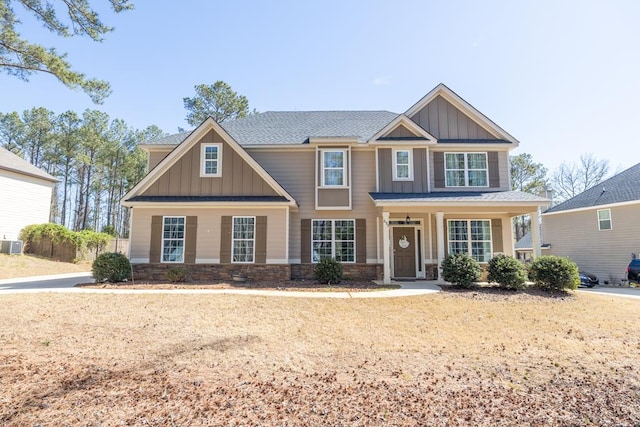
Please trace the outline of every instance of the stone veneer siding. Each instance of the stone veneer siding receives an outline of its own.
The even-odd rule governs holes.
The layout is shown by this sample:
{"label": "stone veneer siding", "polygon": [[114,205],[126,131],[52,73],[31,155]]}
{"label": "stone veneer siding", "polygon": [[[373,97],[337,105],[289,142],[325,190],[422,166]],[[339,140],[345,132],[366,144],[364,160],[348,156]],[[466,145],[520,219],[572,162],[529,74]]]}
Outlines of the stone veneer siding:
{"label": "stone veneer siding", "polygon": [[185,264],[150,263],[146,264],[132,264],[134,280],[147,281],[161,281],[168,280],[167,275],[167,271],[172,268],[186,268],[188,271],[188,279],[194,281],[231,282],[233,274],[242,273],[247,275],[249,281],[290,281],[291,273],[290,265],[284,264]]}
{"label": "stone veneer siding", "polygon": [[[356,280],[383,280],[383,266],[379,264],[361,264],[343,264],[344,276]],[[315,278],[315,270],[316,264],[291,264],[291,279],[297,280],[302,279],[310,280]]]}

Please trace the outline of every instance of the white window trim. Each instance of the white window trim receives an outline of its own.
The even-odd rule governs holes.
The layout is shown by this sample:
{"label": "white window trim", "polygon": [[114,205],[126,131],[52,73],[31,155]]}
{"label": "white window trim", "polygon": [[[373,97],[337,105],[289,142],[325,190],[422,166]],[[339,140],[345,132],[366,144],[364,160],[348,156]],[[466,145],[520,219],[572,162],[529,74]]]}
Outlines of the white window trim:
{"label": "white window trim", "polygon": [[[184,263],[185,254],[186,248],[186,233],[187,231],[186,216],[179,216],[169,215],[167,216],[163,216],[162,225],[161,246],[160,259],[161,263],[175,264],[180,263]],[[165,220],[168,218],[182,218],[184,221],[183,241],[183,245],[182,260],[178,261],[164,261],[164,255],[165,239],[164,234]],[[181,240],[179,239],[167,239],[170,240]]]}
{"label": "white window trim", "polygon": [[[446,253],[450,254],[449,248],[448,246],[451,241],[450,230],[449,224],[453,221],[467,221],[467,229],[468,239],[466,240],[467,244],[467,254],[473,258],[472,251],[471,242],[474,242],[471,238],[471,221],[484,221],[489,222],[489,238],[490,248],[489,255],[491,256],[493,253],[493,232],[492,228],[491,219],[473,219],[456,218],[452,219],[448,219],[446,231],[447,235],[447,244]],[[482,264],[486,264],[488,262],[482,261],[477,261]],[[456,242],[460,242],[459,240],[455,240]],[[487,240],[483,240],[480,242],[484,242]]]}
{"label": "white window trim", "polygon": [[[444,169],[445,187],[450,188],[489,188],[490,184],[489,170],[488,153],[486,152],[444,152]],[[446,163],[447,154],[464,154],[464,174],[465,186],[449,185],[447,181],[447,161]],[[469,186],[469,170],[478,171],[485,170],[487,179],[487,185],[483,186]],[[486,169],[469,169],[468,164],[468,154],[484,154],[485,156]]]}
{"label": "white window trim", "polygon": [[[611,209],[598,209],[597,212],[598,230],[601,231],[611,231],[613,228]],[[606,220],[601,220],[600,217],[600,212],[606,212],[604,211],[609,211],[609,216],[608,220],[610,227],[611,228],[601,228],[602,222],[603,221],[608,221]]]}
{"label": "white window trim", "polygon": [[335,219],[327,219],[317,218],[311,220],[311,263],[316,264],[320,261],[314,261],[313,256],[313,245],[315,241],[313,237],[314,221],[331,221],[331,257],[335,259],[335,244],[337,241],[335,238],[335,221],[350,221],[353,223],[354,237],[353,242],[354,248],[353,257],[353,261],[339,261],[340,263],[347,264],[355,264],[357,259],[357,253],[356,255],[357,246],[356,242],[357,238],[356,220],[351,218]]}
{"label": "white window trim", "polygon": [[[201,143],[200,164],[200,177],[222,177],[222,144],[218,143]],[[208,147],[217,147],[217,173],[213,174],[209,173],[205,173],[205,152]]]}
{"label": "white window trim", "polygon": [[[345,188],[349,187],[347,180],[347,168],[348,162],[347,151],[349,150],[343,149],[320,149],[321,175],[320,188]],[[324,159],[325,153],[334,153],[339,151],[343,156],[342,179],[343,185],[331,185],[325,184],[325,170]],[[332,169],[339,169],[337,168],[329,168]]]}
{"label": "white window trim", "polygon": [[[413,176],[413,149],[392,149],[393,163],[393,181],[413,181],[414,177]],[[400,152],[408,152],[408,177],[398,177],[398,172],[397,153]]]}
{"label": "white window trim", "polygon": [[[231,244],[231,263],[236,264],[255,264],[256,235],[256,231],[257,224],[255,216],[240,215],[232,217]],[[234,261],[234,249],[235,247],[234,242],[237,240],[250,240],[248,239],[235,239],[234,235],[235,223],[235,218],[252,218],[254,226],[253,232],[252,261]]]}

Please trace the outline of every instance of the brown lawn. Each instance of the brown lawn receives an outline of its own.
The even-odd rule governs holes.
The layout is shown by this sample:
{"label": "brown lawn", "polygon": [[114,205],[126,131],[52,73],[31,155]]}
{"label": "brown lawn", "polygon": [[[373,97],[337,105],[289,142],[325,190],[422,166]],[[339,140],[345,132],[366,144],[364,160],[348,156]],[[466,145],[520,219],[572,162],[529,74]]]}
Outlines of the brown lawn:
{"label": "brown lawn", "polygon": [[0,295],[0,425],[69,425],[101,426],[121,425],[184,426],[201,425],[339,425],[492,426],[497,425],[640,426],[640,336],[638,332],[640,300],[578,294],[562,297],[476,292],[447,292],[422,297],[347,300],[221,295],[34,294]]}
{"label": "brown lawn", "polygon": [[38,275],[47,275],[67,273],[84,272],[91,271],[91,261],[84,261],[76,264],[72,263],[60,262],[27,254],[17,255],[0,254],[0,279],[5,279]]}

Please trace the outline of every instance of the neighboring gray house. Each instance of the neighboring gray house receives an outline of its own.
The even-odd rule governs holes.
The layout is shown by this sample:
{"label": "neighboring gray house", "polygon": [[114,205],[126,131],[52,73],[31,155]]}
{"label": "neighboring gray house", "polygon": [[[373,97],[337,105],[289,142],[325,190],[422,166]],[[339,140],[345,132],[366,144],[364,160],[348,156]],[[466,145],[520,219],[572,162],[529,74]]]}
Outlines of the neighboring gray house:
{"label": "neighboring gray house", "polygon": [[547,210],[542,216],[545,235],[545,242],[550,244],[549,254],[572,258],[578,265],[580,269],[597,275],[601,282],[608,280],[615,284],[625,277],[626,268],[633,254],[640,253],[640,227],[638,226],[640,218],[640,163],[626,170],[570,199]]}
{"label": "neighboring gray house", "polygon": [[[515,257],[519,260],[524,262],[528,262],[534,259],[532,236],[531,231],[529,231],[519,240],[515,243],[514,247],[515,253]],[[543,232],[540,233],[541,251],[542,255],[548,255],[549,244],[545,243],[543,237]]]}
{"label": "neighboring gray house", "polygon": [[219,124],[210,117],[193,131],[142,144],[149,155],[149,172],[121,201],[131,209],[130,256],[136,278],[161,278],[170,267],[186,265],[192,276],[211,280],[226,279],[234,272],[243,271],[266,280],[313,277],[316,263],[326,256],[338,259],[350,277],[377,278],[389,283],[392,278],[437,279],[441,261],[449,253],[467,253],[484,264],[496,253],[513,254],[512,217],[529,214],[537,225],[538,209],[548,206],[549,199],[511,190],[509,171],[509,152],[520,144],[517,140],[442,83],[402,114],[385,111],[311,111],[267,112]]}
{"label": "neighboring gray house", "polygon": [[0,240],[17,240],[21,229],[27,225],[49,222],[52,191],[53,186],[57,182],[56,178],[29,163],[18,156],[0,146]]}

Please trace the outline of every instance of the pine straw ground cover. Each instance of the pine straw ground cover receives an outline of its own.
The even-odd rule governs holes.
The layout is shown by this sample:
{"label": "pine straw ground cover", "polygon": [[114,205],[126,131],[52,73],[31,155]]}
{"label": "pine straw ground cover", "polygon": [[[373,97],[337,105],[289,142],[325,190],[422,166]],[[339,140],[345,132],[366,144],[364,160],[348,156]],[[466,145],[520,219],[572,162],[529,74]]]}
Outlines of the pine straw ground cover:
{"label": "pine straw ground cover", "polygon": [[475,291],[442,293],[419,297],[379,299],[328,299],[264,297],[237,295],[25,294],[0,296],[0,425],[85,426],[137,425],[165,426],[220,425],[304,425],[359,426],[363,425],[476,426],[512,425],[533,426],[627,426],[640,425],[640,335],[638,331],[639,300],[579,294],[562,297]]}

